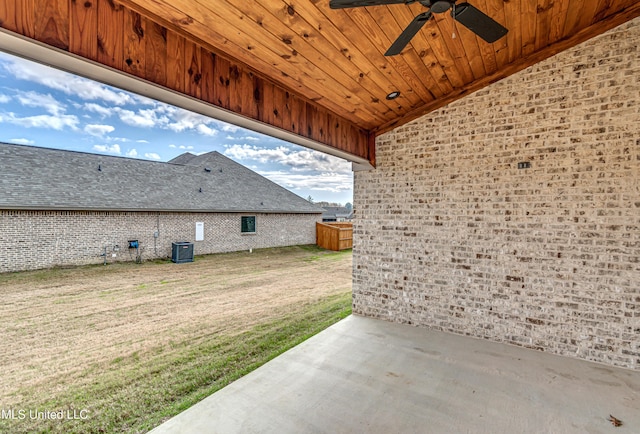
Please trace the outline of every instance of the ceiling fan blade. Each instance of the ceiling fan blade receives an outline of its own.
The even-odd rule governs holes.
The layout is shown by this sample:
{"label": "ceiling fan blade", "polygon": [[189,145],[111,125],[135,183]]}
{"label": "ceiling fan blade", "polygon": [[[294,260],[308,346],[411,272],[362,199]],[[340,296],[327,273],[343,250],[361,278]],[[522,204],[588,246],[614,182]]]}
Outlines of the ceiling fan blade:
{"label": "ceiling fan blade", "polygon": [[431,12],[427,11],[415,17],[414,19],[405,29],[386,52],[384,56],[393,56],[399,54],[424,25],[432,16]]}
{"label": "ceiling fan blade", "polygon": [[503,37],[508,31],[506,28],[470,4],[466,3],[462,3],[455,6],[455,12],[452,14],[454,19],[466,27],[488,43],[492,43]]}
{"label": "ceiling fan blade", "polygon": [[410,4],[415,2],[417,0],[331,0],[329,5],[331,9],[337,9],[370,6],[388,5],[393,4]]}

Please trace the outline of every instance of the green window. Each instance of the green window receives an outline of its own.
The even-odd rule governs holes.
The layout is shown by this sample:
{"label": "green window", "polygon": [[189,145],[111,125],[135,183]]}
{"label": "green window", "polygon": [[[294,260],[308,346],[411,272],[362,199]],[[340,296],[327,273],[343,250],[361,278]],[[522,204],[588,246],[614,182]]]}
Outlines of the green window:
{"label": "green window", "polygon": [[241,219],[241,232],[244,233],[255,233],[256,231],[256,217],[254,216],[242,216]]}

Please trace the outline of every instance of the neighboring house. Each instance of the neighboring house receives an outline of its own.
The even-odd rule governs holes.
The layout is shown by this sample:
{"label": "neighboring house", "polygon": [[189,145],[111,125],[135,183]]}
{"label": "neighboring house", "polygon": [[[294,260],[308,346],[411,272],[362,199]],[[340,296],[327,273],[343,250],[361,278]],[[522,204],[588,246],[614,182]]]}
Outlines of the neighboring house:
{"label": "neighboring house", "polygon": [[0,143],[0,272],[45,268],[53,266],[107,262],[134,259],[135,249],[129,249],[129,241],[137,239],[143,259],[171,256],[172,242],[193,242],[195,254],[202,254],[315,243],[315,223],[321,221],[322,209],[215,151],[202,155],[184,154],[167,163]]}
{"label": "neighboring house", "polygon": [[353,217],[353,210],[346,207],[323,207],[324,211],[322,215],[322,222],[342,222],[351,221]]}

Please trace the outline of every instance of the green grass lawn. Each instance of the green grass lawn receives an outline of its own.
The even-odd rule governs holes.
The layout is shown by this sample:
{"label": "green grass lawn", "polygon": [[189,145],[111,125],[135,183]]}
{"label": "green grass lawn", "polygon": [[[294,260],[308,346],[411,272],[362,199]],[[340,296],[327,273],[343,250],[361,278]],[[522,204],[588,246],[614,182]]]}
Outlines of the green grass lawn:
{"label": "green grass lawn", "polygon": [[[350,314],[351,310],[351,292],[342,290],[338,293],[323,295],[285,310],[275,318],[263,320],[240,332],[229,329],[208,332],[192,340],[188,334],[178,334],[167,343],[142,352],[130,352],[117,357],[83,366],[69,379],[56,379],[60,384],[58,393],[50,393],[55,396],[44,396],[36,387],[22,394],[28,397],[15,409],[11,420],[10,408],[1,403],[0,433],[139,433],[146,432],[242,376]],[[326,261],[328,266],[339,258],[350,260],[349,253],[331,254],[313,251],[305,252],[301,257],[299,251],[295,251],[296,255],[292,260],[292,266]],[[62,411],[63,420],[38,418],[37,411]],[[162,280],[155,288],[164,288],[172,283]],[[113,303],[107,296],[103,303]],[[152,267],[164,265],[147,264]]]}
{"label": "green grass lawn", "polygon": [[97,375],[90,367],[85,374],[95,377],[94,383],[80,387],[70,393],[41,402],[28,409],[22,407],[22,411],[53,410],[69,410],[64,415],[78,418],[69,420],[31,420],[28,413],[25,420],[0,420],[0,431],[4,433],[114,433],[118,432],[137,433],[146,432],[242,376],[350,314],[351,310],[351,294],[345,293],[308,306],[305,310],[293,313],[277,321],[267,322],[236,336],[228,335],[212,336],[209,341],[192,346],[187,341],[175,343],[172,351],[161,352],[142,361],[134,356],[112,361],[117,368]]}

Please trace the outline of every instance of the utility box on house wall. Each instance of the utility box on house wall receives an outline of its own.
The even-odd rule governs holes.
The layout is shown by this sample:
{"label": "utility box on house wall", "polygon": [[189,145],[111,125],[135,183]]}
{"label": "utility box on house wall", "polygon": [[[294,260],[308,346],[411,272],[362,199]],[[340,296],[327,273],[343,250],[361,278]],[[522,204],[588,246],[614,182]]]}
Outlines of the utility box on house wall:
{"label": "utility box on house wall", "polygon": [[172,245],[172,261],[175,263],[193,262],[194,258],[194,250],[193,243],[185,242],[173,242]]}
{"label": "utility box on house wall", "polygon": [[204,239],[204,222],[196,222],[195,225],[195,241],[203,241]]}

